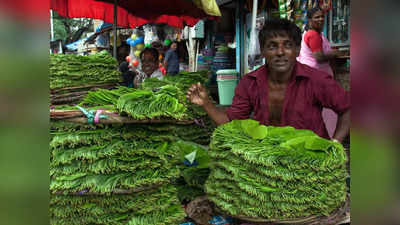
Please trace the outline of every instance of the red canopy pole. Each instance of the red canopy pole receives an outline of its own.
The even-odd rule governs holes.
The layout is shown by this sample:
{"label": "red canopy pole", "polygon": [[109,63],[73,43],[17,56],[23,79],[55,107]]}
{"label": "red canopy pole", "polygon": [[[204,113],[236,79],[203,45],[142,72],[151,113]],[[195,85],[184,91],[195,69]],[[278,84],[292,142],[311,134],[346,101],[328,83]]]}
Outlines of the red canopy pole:
{"label": "red canopy pole", "polygon": [[114,14],[113,31],[113,55],[116,60],[117,58],[117,45],[116,47],[117,43],[117,0],[114,0]]}

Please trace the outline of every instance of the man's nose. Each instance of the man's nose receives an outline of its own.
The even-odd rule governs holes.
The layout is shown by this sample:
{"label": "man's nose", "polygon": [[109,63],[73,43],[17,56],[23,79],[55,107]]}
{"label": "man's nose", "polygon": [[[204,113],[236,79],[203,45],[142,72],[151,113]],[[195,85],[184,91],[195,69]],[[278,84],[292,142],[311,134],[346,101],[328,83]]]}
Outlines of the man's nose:
{"label": "man's nose", "polygon": [[277,55],[283,55],[284,53],[284,49],[283,45],[279,45],[277,49],[277,53],[276,51]]}

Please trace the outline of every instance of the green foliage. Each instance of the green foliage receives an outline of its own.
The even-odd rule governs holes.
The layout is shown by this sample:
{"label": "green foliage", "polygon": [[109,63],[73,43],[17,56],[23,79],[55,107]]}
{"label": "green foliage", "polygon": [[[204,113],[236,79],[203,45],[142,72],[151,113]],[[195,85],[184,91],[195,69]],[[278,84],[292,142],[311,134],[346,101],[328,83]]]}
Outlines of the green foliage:
{"label": "green foliage", "polygon": [[150,214],[143,215],[139,215],[134,217],[129,220],[128,225],[145,225],[143,224],[150,225],[174,225],[181,221],[186,215],[182,208],[179,204],[169,207],[167,210],[163,211],[157,211]]}
{"label": "green foliage", "polygon": [[185,115],[186,108],[183,104],[179,103],[179,98],[182,98],[183,94],[181,93],[179,89],[171,85],[162,86],[159,90],[155,92],[146,90],[135,90],[130,93],[121,96],[118,100],[116,106],[119,111],[126,113],[130,116],[135,119],[149,119],[162,117],[166,117],[178,119],[184,119]]}
{"label": "green foliage", "polygon": [[157,78],[147,78],[142,84],[142,89],[149,90],[156,90],[161,87],[167,85],[171,85],[177,87],[181,91],[182,95],[178,98],[180,103],[187,107],[186,113],[188,118],[201,118],[207,116],[207,113],[199,106],[195,105],[191,103],[186,99],[185,95],[189,87],[193,84],[200,83],[204,84],[208,79],[208,71],[199,71],[197,72],[180,72],[179,74],[171,76],[169,75],[164,76],[162,80],[158,80]]}
{"label": "green foliage", "polygon": [[[208,145],[210,142],[210,137],[215,126],[209,119],[205,119],[205,125],[206,126],[202,127],[196,124],[183,125],[171,124],[152,124],[152,126],[147,126],[147,131],[148,129],[149,134],[155,135],[155,136],[163,134],[169,134],[179,138],[180,139],[185,141],[192,142],[202,145]],[[189,154],[190,152],[186,153]]]}
{"label": "green foliage", "polygon": [[[183,135],[197,137],[209,140],[208,131],[195,125],[147,124],[125,125],[78,124],[54,120],[51,125],[50,158],[50,224],[70,225],[75,224],[133,224],[176,225],[186,217],[179,201],[186,201],[204,194],[203,186],[209,174],[208,166],[210,161],[205,147],[197,144],[181,140],[178,135]],[[183,164],[184,155],[194,151],[198,152],[196,160],[198,167],[188,167]],[[159,90],[168,95],[176,97],[176,89],[172,87]],[[182,182],[177,190],[168,184],[180,178]],[[130,191],[131,194],[115,194]]]}
{"label": "green foliage", "polygon": [[106,106],[112,109],[117,109],[120,114],[126,114],[135,119],[173,118],[178,120],[200,118],[204,117],[208,114],[202,108],[191,103],[187,100],[185,94],[190,85],[199,82],[204,83],[207,78],[207,73],[203,72],[189,73],[184,72],[175,76],[165,76],[162,81],[155,78],[147,78],[142,85],[142,89],[132,89],[123,87],[119,87],[114,90],[107,90],[101,89],[89,92],[86,98],[81,101],[80,105],[89,106]]}
{"label": "green foliage", "polygon": [[130,194],[117,194],[106,196],[86,196],[78,195],[74,196],[52,195],[50,199],[50,215],[60,218],[79,216],[100,216],[105,214],[122,213],[129,212],[133,214],[144,214],[158,210],[164,210],[173,204],[177,204],[178,200],[176,196],[176,189],[170,185],[165,185],[156,189]]}
{"label": "green foliage", "polygon": [[96,84],[109,83],[115,83],[120,81],[120,74],[117,69],[117,61],[109,54],[105,50],[97,54],[86,56],[74,55],[70,54],[66,55],[62,54],[50,54],[50,63],[49,67],[50,71],[50,88],[52,89]]}
{"label": "green foliage", "polygon": [[101,105],[99,106],[106,105],[116,105],[119,98],[121,96],[128,93],[132,92],[134,89],[123,86],[118,86],[117,88],[112,90],[104,89],[99,89],[95,91],[89,91],[87,96],[81,101],[80,105],[87,106],[96,106]]}
{"label": "green foliage", "polygon": [[116,194],[104,196],[88,195],[77,195],[73,196],[61,195],[51,195],[50,200],[50,224],[59,224],[66,225],[75,224],[79,225],[94,224],[112,224],[119,225],[131,223],[136,224],[141,221],[145,221],[149,224],[161,224],[165,222],[172,225],[177,220],[182,220],[185,215],[183,210],[180,205],[176,195],[177,190],[171,185],[165,185],[158,188],[131,194]]}
{"label": "green foliage", "polygon": [[193,72],[180,72],[179,74],[175,75],[168,75],[164,76],[162,80],[158,80],[157,78],[148,78],[142,83],[142,87],[141,88],[149,90],[152,90],[160,87],[166,85],[172,85],[177,87],[183,91],[186,92],[187,89],[193,84],[200,83],[204,84],[208,79],[208,71],[204,70],[203,71]]}
{"label": "green foliage", "polygon": [[93,32],[93,29],[91,29],[93,26],[93,19],[91,18],[70,18],[62,17],[56,12],[58,11],[53,11],[53,22],[54,36],[54,40],[58,40],[59,39],[63,40],[63,42],[67,44],[71,42],[74,37],[76,41],[81,36],[77,37],[77,33],[79,33],[81,29],[85,29],[85,31],[89,32]]}
{"label": "green foliage", "polygon": [[180,140],[175,142],[171,145],[172,151],[176,151],[181,153],[180,154],[179,156],[182,163],[185,159],[185,156],[195,151],[196,151],[196,155],[195,160],[197,164],[198,165],[194,168],[202,169],[210,167],[208,165],[210,161],[210,157],[208,155],[208,149],[201,145],[190,142]]}
{"label": "green foliage", "polygon": [[257,121],[249,120],[241,120],[228,123],[218,127],[213,134],[209,154],[212,160],[210,164],[211,172],[205,185],[207,194],[217,205],[230,214],[270,219],[291,219],[305,217],[313,215],[328,215],[345,201],[346,191],[345,181],[347,174],[345,167],[346,156],[343,147],[339,144],[319,137],[311,131],[305,130],[297,130],[291,127],[276,127],[260,125]]}

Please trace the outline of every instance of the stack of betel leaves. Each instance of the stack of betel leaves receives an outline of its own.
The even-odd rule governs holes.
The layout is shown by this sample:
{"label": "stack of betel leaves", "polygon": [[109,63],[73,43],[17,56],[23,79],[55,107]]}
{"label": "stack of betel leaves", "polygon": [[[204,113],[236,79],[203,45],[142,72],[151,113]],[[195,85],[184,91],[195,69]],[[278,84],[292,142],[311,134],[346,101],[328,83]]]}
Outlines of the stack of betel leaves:
{"label": "stack of betel leaves", "polygon": [[256,221],[264,220],[271,221],[294,220],[320,216],[328,216],[343,205],[346,199],[346,185],[345,181],[347,174],[345,165],[346,155],[343,146],[339,143],[321,138],[311,131],[294,129],[293,127],[277,127],[260,125],[256,120],[238,120],[219,126],[213,133],[209,152],[212,162],[210,163],[211,173],[206,183],[206,191],[210,199],[222,210],[233,216],[239,217],[252,218]]}
{"label": "stack of betel leaves", "polygon": [[51,125],[50,160],[50,212],[51,224],[61,224],[65,225],[80,224],[122,224],[141,225],[145,224],[158,225],[170,225],[179,223],[186,216],[177,197],[177,189],[170,184],[180,176],[179,163],[181,152],[172,146],[176,138],[167,134],[158,136],[149,136],[145,134],[145,125],[141,126],[89,124],[70,123],[61,121],[52,121]]}
{"label": "stack of betel leaves", "polygon": [[88,56],[84,56],[69,54],[50,54],[50,88],[52,89],[94,84],[116,82],[120,81],[120,75],[118,71],[116,59],[111,56],[107,51],[102,51],[102,52]]}
{"label": "stack of betel leaves", "polygon": [[[101,124],[101,119],[94,124],[84,123],[72,123],[54,118],[51,122],[50,161],[50,190],[51,194],[50,207],[51,224],[107,224],[160,225],[179,224],[183,219],[185,214],[180,205],[180,201],[189,200],[204,193],[204,184],[209,172],[206,148],[198,144],[207,145],[214,125],[208,120],[197,120],[205,112],[196,113],[188,103],[185,97],[186,88],[192,83],[203,82],[205,77],[199,73],[188,73],[179,79],[165,77],[166,82],[170,79],[176,81],[140,89],[133,89],[119,86],[111,90],[101,89],[89,92],[80,105],[88,110],[103,109],[136,119],[137,124]],[[153,123],[141,124],[142,120],[161,119],[174,119],[172,121],[187,120],[179,124],[165,123],[157,124]],[[113,116],[111,112],[108,116]]]}
{"label": "stack of betel leaves", "polygon": [[157,78],[148,78],[141,84],[141,88],[144,89],[152,89],[169,84],[177,87],[185,92],[187,92],[183,90],[187,90],[192,84],[200,83],[203,84],[207,82],[208,80],[208,71],[206,70],[201,70],[203,71],[193,72],[180,72],[179,74],[173,75],[168,75],[164,76],[162,80],[158,80]]}
{"label": "stack of betel leaves", "polygon": [[191,84],[198,83],[204,83],[207,78],[204,72],[195,72],[191,73],[182,73],[175,76],[166,76],[161,80],[154,78],[147,78],[142,84],[141,89],[133,89],[122,87],[118,87],[113,90],[99,89],[95,91],[90,91],[86,97],[80,103],[81,106],[92,107],[107,106],[107,109],[112,109],[123,115],[125,114],[135,119],[173,118],[179,120],[189,120],[206,116],[206,112],[200,107],[192,104],[186,99],[186,92]]}
{"label": "stack of betel leaves", "polygon": [[107,89],[116,86],[120,80],[120,71],[118,73],[117,62],[106,50],[99,53],[87,56],[58,54],[50,54],[50,63],[49,67],[50,73],[51,104],[56,105],[71,103],[75,103],[85,97],[88,91],[98,88],[102,88]]}
{"label": "stack of betel leaves", "polygon": [[160,87],[166,85],[171,85],[177,87],[180,91],[181,94],[183,94],[183,98],[180,99],[181,103],[186,106],[187,110],[186,111],[186,115],[190,118],[198,118],[207,116],[207,113],[199,106],[193,104],[188,101],[185,97],[187,91],[191,85],[199,83],[204,84],[208,81],[208,71],[206,70],[195,72],[180,72],[179,74],[171,76],[169,75],[164,76],[162,80],[158,80],[157,78],[147,78],[142,84],[141,88],[147,90],[156,90]]}

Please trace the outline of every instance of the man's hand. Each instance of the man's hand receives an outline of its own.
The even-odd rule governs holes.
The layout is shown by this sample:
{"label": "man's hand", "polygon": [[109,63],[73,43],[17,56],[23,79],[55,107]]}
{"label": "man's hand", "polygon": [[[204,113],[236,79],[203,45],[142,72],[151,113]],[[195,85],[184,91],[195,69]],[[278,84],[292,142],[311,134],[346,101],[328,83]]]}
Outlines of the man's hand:
{"label": "man's hand", "polygon": [[218,125],[220,125],[229,122],[229,120],[228,116],[225,111],[219,111],[214,105],[210,99],[204,87],[199,83],[195,84],[193,84],[188,90],[186,96],[188,100],[194,104],[201,106],[202,106],[212,120]]}
{"label": "man's hand", "polygon": [[188,89],[187,94],[186,96],[188,100],[194,104],[201,106],[203,106],[211,102],[208,95],[204,87],[199,83],[196,84],[194,84]]}

